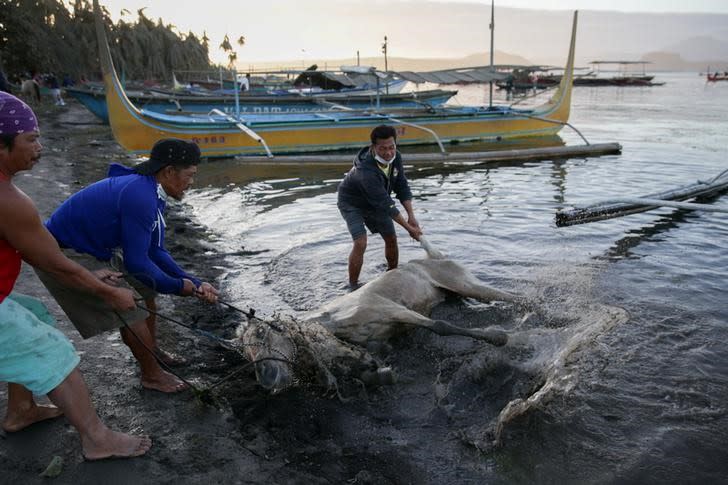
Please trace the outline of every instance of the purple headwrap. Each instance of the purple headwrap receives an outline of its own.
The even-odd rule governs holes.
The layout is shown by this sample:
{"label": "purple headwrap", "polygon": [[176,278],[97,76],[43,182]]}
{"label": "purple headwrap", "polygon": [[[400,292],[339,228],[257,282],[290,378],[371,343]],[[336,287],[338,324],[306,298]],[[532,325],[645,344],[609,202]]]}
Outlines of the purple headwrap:
{"label": "purple headwrap", "polygon": [[14,96],[4,92],[0,92],[0,135],[14,135],[29,132],[38,131],[38,124],[37,119],[31,108],[21,100]]}

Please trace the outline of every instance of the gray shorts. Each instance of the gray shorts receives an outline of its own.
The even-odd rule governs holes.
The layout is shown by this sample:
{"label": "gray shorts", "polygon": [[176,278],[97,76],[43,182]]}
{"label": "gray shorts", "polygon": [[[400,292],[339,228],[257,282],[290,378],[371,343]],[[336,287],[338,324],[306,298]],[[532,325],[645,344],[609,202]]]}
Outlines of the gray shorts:
{"label": "gray shorts", "polygon": [[[121,327],[124,323],[132,324],[144,319],[148,316],[147,312],[138,308],[124,312],[117,312],[101,298],[84,290],[67,286],[52,275],[35,267],[36,273],[41,281],[66,314],[71,322],[79,332],[84,339]],[[79,253],[70,249],[62,249],[64,255],[92,272],[102,269],[111,269],[115,271],[121,271],[122,266],[117,257],[108,262],[100,261],[91,255]],[[131,277],[125,277],[126,282],[120,285],[133,288],[136,300],[153,298],[156,293],[146,287],[139,281]]]}
{"label": "gray shorts", "polygon": [[354,240],[358,239],[366,234],[366,227],[370,230],[372,234],[378,233],[383,237],[395,234],[395,230],[393,221],[389,214],[371,211],[366,211],[342,202],[338,202],[337,205],[339,210],[347,225],[349,232]]}

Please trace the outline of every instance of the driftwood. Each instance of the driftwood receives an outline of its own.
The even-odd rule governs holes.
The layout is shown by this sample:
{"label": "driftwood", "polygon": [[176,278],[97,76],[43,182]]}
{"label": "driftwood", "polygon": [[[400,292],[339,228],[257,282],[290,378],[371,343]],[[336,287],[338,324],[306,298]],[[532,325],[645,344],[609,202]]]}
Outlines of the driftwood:
{"label": "driftwood", "polygon": [[728,212],[724,209],[711,207],[705,204],[685,203],[674,202],[698,198],[706,198],[720,194],[728,190],[728,176],[723,173],[709,181],[698,181],[697,183],[675,189],[639,197],[624,197],[556,213],[556,225],[560,227],[593,222],[648,211],[662,206],[680,208],[690,210],[701,210],[721,212]]}

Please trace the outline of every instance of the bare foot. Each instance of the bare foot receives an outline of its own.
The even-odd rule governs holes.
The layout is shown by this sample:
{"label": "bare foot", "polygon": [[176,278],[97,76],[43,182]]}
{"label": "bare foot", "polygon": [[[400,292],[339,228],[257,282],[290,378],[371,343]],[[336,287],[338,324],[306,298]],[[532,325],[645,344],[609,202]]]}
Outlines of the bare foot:
{"label": "bare foot", "polygon": [[7,432],[17,432],[35,423],[46,420],[55,418],[63,415],[63,412],[54,405],[34,405],[25,410],[6,415],[2,425],[3,430]]}
{"label": "bare foot", "polygon": [[113,458],[128,458],[144,455],[150,448],[152,443],[150,437],[145,435],[139,436],[116,432],[106,428],[99,436],[92,438],[82,438],[83,454],[84,458],[88,461],[92,461]]}
{"label": "bare foot", "polygon": [[149,389],[167,393],[173,393],[185,390],[189,386],[172,374],[162,370],[158,372],[150,376],[142,376],[141,383],[143,387]]}

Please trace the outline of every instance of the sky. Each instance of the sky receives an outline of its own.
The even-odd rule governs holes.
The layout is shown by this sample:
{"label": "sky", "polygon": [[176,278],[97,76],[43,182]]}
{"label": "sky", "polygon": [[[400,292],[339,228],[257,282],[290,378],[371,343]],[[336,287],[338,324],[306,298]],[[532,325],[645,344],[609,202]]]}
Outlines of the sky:
{"label": "sky", "polygon": [[[498,0],[495,6],[550,10],[599,10],[633,12],[672,12],[713,13],[728,13],[728,1],[724,0]],[[460,0],[467,3],[490,4],[490,1],[478,0]],[[454,3],[447,0],[436,0],[445,3]]]}
{"label": "sky", "polygon": [[[467,18],[466,7],[475,4],[490,6],[490,1],[476,0],[433,0],[429,2],[413,0],[219,0],[99,0],[117,21],[123,8],[133,13],[125,19],[135,20],[137,9],[146,7],[145,15],[155,20],[161,16],[166,23],[174,24],[182,32],[207,33],[210,40],[210,57],[216,63],[226,63],[225,55],[218,47],[224,35],[228,34],[237,51],[240,69],[255,67],[255,63],[296,60],[299,64],[290,67],[302,67],[321,59],[348,58],[355,64],[357,50],[362,57],[381,56],[381,44],[386,34],[390,42],[390,54],[406,57],[450,57],[461,51],[463,55],[487,49],[485,35],[474,42],[477,46],[463,48],[461,39],[433,34],[433,26],[444,32],[458,30],[458,21],[465,25]],[[728,13],[728,0],[498,0],[496,4],[496,14],[499,7],[506,7],[561,11],[564,15],[571,10],[605,10],[629,12],[663,12]],[[483,26],[483,32],[487,31],[488,19],[483,8],[483,19],[475,27]],[[247,45],[239,47],[233,41],[243,35]],[[568,33],[568,20],[563,30]]]}

